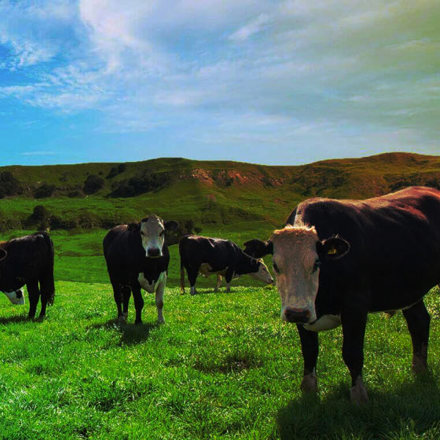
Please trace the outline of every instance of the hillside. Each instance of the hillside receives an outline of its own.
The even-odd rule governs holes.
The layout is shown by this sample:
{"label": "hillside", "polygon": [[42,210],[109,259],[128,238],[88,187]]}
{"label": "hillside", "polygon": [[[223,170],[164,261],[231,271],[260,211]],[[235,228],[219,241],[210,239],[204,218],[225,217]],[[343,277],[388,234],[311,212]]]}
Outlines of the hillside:
{"label": "hillside", "polygon": [[[14,229],[34,229],[43,221],[53,229],[88,229],[96,227],[108,228],[114,224],[135,220],[151,212],[181,221],[190,221],[202,228],[244,222],[261,222],[273,226],[281,224],[295,205],[302,200],[315,195],[342,198],[361,198],[382,194],[409,185],[428,185],[440,188],[440,156],[427,156],[403,153],[388,153],[359,159],[328,160],[301,166],[266,166],[247,163],[223,161],[197,161],[178,158],[170,158],[120,164],[110,163],[96,163],[72,165],[40,166],[18,166],[0,167],[0,228],[4,231]],[[44,206],[43,211],[32,214],[36,205]]]}

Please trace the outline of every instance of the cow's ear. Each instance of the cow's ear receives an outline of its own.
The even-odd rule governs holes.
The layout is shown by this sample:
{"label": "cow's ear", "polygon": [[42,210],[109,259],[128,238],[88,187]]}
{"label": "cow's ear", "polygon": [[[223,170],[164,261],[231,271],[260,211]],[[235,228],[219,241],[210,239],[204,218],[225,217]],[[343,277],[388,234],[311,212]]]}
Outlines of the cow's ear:
{"label": "cow's ear", "polygon": [[350,244],[344,239],[336,235],[325,240],[321,241],[317,243],[317,251],[319,256],[321,260],[336,260],[343,257],[349,252],[350,248]]}
{"label": "cow's ear", "polygon": [[0,248],[0,262],[6,259],[7,255],[8,255],[6,250],[2,248]]}
{"label": "cow's ear", "polygon": [[273,255],[273,242],[272,242],[268,240],[268,241],[265,242],[265,247],[267,254],[269,254]]}
{"label": "cow's ear", "polygon": [[129,224],[128,225],[128,231],[132,231],[136,232],[140,230],[140,223],[131,223]]}
{"label": "cow's ear", "polygon": [[164,222],[164,224],[165,230],[169,231],[173,231],[177,230],[178,226],[178,223],[175,221],[171,221],[173,220]]}

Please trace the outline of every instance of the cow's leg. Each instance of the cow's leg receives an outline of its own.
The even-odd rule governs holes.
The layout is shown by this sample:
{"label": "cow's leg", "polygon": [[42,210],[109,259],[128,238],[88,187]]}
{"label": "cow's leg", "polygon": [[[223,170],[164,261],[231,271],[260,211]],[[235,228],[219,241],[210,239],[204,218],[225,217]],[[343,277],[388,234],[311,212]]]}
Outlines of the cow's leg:
{"label": "cow's leg", "polygon": [[190,284],[190,293],[191,295],[195,295],[197,293],[196,290],[195,285],[196,281],[199,271],[199,267],[187,267],[188,280]]}
{"label": "cow's leg", "polygon": [[425,307],[423,300],[409,308],[403,311],[412,340],[413,352],[412,368],[415,374],[425,372],[427,368],[427,354],[429,334],[430,316]]}
{"label": "cow's leg", "polygon": [[114,295],[114,299],[117,307],[118,317],[119,322],[121,323],[125,323],[126,319],[123,315],[122,309],[123,291],[124,287],[118,282],[115,280],[111,280]]}
{"label": "cow's leg", "polygon": [[46,308],[48,300],[48,296],[45,290],[42,287],[40,282],[41,305],[41,309],[39,317],[39,319],[43,319],[45,316],[46,312]]}
{"label": "cow's leg", "polygon": [[228,292],[229,293],[231,291],[230,284],[232,280],[233,276],[233,270],[230,268],[229,267],[225,274],[226,288],[226,292]]}
{"label": "cow's leg", "polygon": [[132,289],[134,301],[135,306],[136,314],[135,324],[141,324],[142,322],[142,316],[141,318],[142,311],[144,304],[144,302],[139,284],[133,284]]}
{"label": "cow's leg", "polygon": [[37,305],[39,300],[40,294],[39,288],[38,285],[38,281],[35,280],[27,282],[27,287],[29,299],[29,305],[30,303],[28,318],[32,319],[35,317]]}
{"label": "cow's leg", "polygon": [[216,285],[214,291],[214,292],[218,292],[222,282],[222,276],[219,274],[217,274],[217,280]]}
{"label": "cow's leg", "polygon": [[123,308],[122,311],[122,318],[126,323],[128,316],[128,310],[131,291],[129,286],[124,286],[122,289]]}
{"label": "cow's leg", "polygon": [[319,333],[306,330],[302,325],[297,324],[297,328],[299,333],[303,358],[304,360],[304,373],[301,385],[301,390],[304,392],[315,392],[318,390],[316,373],[316,367],[319,349],[318,334]]}
{"label": "cow's leg", "polygon": [[163,281],[160,282],[156,290],[155,300],[157,309],[158,317],[158,323],[165,323],[165,322],[162,311],[163,311],[163,302],[164,292],[166,284],[166,280],[167,278],[165,274]]}
{"label": "cow's leg", "polygon": [[350,393],[351,401],[356,404],[360,404],[368,401],[368,395],[362,379],[364,337],[367,319],[367,312],[358,310],[349,310],[343,312],[341,316],[343,335],[343,346],[342,353],[344,361],[350,372],[352,381],[352,385]]}

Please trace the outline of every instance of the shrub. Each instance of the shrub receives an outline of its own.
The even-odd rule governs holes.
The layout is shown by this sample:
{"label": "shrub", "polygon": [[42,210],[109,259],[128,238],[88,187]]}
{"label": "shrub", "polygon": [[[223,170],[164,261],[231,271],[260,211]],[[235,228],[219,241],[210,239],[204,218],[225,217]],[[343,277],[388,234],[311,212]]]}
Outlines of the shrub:
{"label": "shrub", "polygon": [[108,175],[107,174],[107,179],[110,179],[122,173],[126,170],[126,164],[122,163],[118,165],[113,167],[112,167]]}
{"label": "shrub", "polygon": [[56,188],[56,186],[45,183],[43,183],[40,187],[36,188],[33,193],[34,197],[35,198],[39,199],[40,198],[46,198],[51,197],[54,192]]}
{"label": "shrub", "polygon": [[11,172],[5,171],[0,173],[0,198],[3,198],[7,196],[18,195],[23,193],[23,190],[21,186],[19,181],[13,176]]}
{"label": "shrub", "polygon": [[83,189],[84,193],[89,194],[93,194],[100,190],[104,185],[105,182],[103,178],[99,176],[95,175],[89,175],[85,181]]}
{"label": "shrub", "polygon": [[150,173],[146,172],[141,176],[135,177],[125,180],[113,185],[113,190],[110,194],[111,197],[133,197],[148,192],[157,191],[169,185],[171,178],[168,173]]}
{"label": "shrub", "polygon": [[25,226],[34,227],[40,230],[43,230],[48,228],[50,224],[49,221],[50,213],[47,208],[42,205],[36,205],[33,210],[32,214],[25,220]]}

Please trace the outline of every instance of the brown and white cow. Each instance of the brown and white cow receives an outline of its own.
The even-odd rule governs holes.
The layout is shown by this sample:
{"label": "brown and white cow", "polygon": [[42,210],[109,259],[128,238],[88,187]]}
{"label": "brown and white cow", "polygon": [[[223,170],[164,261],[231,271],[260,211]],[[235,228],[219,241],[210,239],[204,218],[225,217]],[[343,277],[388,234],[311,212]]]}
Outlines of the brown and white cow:
{"label": "brown and white cow", "polygon": [[281,299],[281,316],[283,320],[297,324],[304,358],[304,375],[301,387],[305,392],[317,390],[316,367],[318,352],[318,332],[334,328],[342,324],[343,338],[343,358],[350,372],[352,380],[351,396],[352,402],[359,403],[369,400],[362,379],[364,337],[368,312],[402,310],[412,338],[413,350],[413,371],[418,372],[426,370],[430,318],[423,302],[423,296],[434,286],[440,282],[440,191],[424,187],[411,187],[400,191],[383,196],[365,200],[337,200],[317,198],[301,202],[288,220],[291,224],[273,233],[270,242],[277,285]]}

